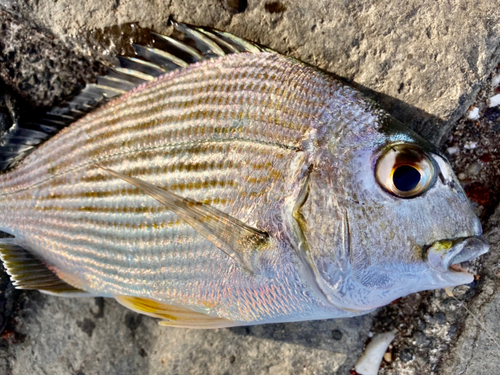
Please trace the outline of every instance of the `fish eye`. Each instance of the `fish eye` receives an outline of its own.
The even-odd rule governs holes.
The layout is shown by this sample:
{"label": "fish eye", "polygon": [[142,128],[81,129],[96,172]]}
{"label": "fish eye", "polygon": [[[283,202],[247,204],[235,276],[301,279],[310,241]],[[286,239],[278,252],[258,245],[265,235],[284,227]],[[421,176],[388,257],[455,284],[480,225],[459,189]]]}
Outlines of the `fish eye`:
{"label": "fish eye", "polygon": [[390,145],[382,154],[376,164],[376,180],[383,189],[396,196],[402,198],[412,198],[422,194],[429,189],[434,179],[435,172],[433,164],[429,158],[421,149],[416,146],[407,144]]}

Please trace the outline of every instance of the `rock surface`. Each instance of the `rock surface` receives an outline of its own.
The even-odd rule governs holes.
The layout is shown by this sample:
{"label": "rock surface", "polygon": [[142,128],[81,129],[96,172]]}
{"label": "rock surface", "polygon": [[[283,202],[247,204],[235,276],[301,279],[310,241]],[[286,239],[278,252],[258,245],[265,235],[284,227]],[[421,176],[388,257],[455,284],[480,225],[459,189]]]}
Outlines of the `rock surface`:
{"label": "rock surface", "polygon": [[[106,41],[106,36],[121,31],[111,26],[132,22],[164,32],[169,18],[194,24],[210,26],[229,31],[310,63],[343,77],[377,99],[394,115],[433,141],[464,149],[466,142],[480,142],[475,151],[461,152],[452,157],[458,172],[476,174],[464,180],[477,203],[478,212],[487,220],[497,201],[496,181],[500,181],[500,169],[471,167],[487,150],[491,160],[500,162],[499,149],[473,138],[490,132],[496,120],[474,123],[467,120],[468,107],[477,101],[500,57],[500,9],[491,1],[442,3],[429,0],[407,2],[403,5],[387,0],[377,2],[311,1],[260,1],[224,0],[189,1],[125,0],[113,2],[57,0],[0,0],[0,76],[6,88],[0,87],[0,125],[6,127],[35,110],[51,105],[91,80],[101,68],[93,62],[106,59],[117,43]],[[160,373],[347,374],[360,355],[375,315],[351,319],[204,331],[184,330],[159,327],[155,320],[130,312],[112,300],[94,299],[64,299],[43,295],[37,292],[21,293],[12,317],[14,291],[1,279],[0,316],[7,325],[0,339],[0,374],[156,374]],[[383,365],[382,374],[412,374],[498,373],[498,351],[484,332],[458,303],[440,291],[412,295],[380,311],[371,330],[377,332],[398,328],[399,332],[391,348],[394,360]],[[467,304],[493,335],[498,331],[498,271],[499,212],[488,223],[492,251],[485,260],[484,275],[477,284],[457,292],[457,298]],[[476,182],[489,189],[487,199],[478,193]],[[103,27],[109,29],[88,34],[90,29]],[[489,115],[484,107],[480,112],[483,120]]]}
{"label": "rock surface", "polygon": [[279,374],[302,373],[331,374],[338,370],[343,374],[348,372],[356,355],[360,354],[366,333],[370,326],[370,318],[283,324],[215,330],[191,330],[161,327],[157,324],[157,320],[131,312],[112,300],[99,298],[71,299],[48,296],[34,292],[24,295],[23,307],[16,319],[16,333],[8,331],[4,335],[4,349],[0,354],[0,374],[62,374],[101,374],[112,375],[135,374]]}
{"label": "rock surface", "polygon": [[21,0],[15,3],[11,0],[2,0],[31,18],[40,26],[52,32],[56,37],[66,40],[90,28],[101,28],[135,21],[144,27],[150,27],[159,32],[165,31],[169,18],[193,24],[215,27],[262,44],[320,67],[376,92],[375,96],[397,117],[405,123],[409,123],[423,135],[434,141],[440,141],[468,108],[498,59],[500,35],[500,7],[493,1],[438,2],[431,0],[413,0],[400,4],[391,0],[346,2],[325,0],[317,1],[299,1],[265,0],[247,2],[242,0],[171,1],[153,0],[145,2],[140,0],[110,1],[83,0],[77,2],[70,0]]}
{"label": "rock surface", "polygon": [[444,375],[460,374],[467,375],[485,375],[500,373],[500,335],[499,328],[500,304],[500,206],[488,223],[489,230],[487,236],[492,246],[488,255],[484,257],[484,267],[482,291],[469,306],[471,312],[464,324],[465,328],[458,341],[455,348],[448,359],[442,373]]}
{"label": "rock surface", "polygon": [[0,77],[4,84],[14,90],[34,107],[44,106],[49,107],[57,101],[68,96],[78,88],[83,88],[86,82],[91,82],[99,71],[98,67],[89,57],[77,52],[72,48],[70,43],[65,43],[56,38],[52,34],[42,30],[26,18],[7,13],[0,7],[2,26],[0,30]]}

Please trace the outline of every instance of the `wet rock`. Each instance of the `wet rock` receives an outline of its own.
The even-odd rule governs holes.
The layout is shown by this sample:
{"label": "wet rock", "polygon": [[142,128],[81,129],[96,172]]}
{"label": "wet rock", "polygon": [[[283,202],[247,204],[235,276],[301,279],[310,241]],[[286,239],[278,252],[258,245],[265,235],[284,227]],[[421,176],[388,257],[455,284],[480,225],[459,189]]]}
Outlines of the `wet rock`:
{"label": "wet rock", "polygon": [[334,330],[333,332],[332,330],[332,337],[333,339],[339,341],[337,340],[341,340],[343,335],[342,331],[338,330]]}
{"label": "wet rock", "polygon": [[446,315],[444,313],[440,312],[439,312],[435,314],[434,315],[433,317],[438,324],[442,324],[441,325],[446,323]]}
{"label": "wet rock", "polygon": [[233,14],[240,13],[245,11],[248,5],[246,0],[223,0],[223,4],[225,9],[231,13]]}
{"label": "wet rock", "polygon": [[405,362],[409,362],[409,361],[413,360],[413,354],[411,350],[409,349],[405,349],[400,353],[400,357],[401,361]]}

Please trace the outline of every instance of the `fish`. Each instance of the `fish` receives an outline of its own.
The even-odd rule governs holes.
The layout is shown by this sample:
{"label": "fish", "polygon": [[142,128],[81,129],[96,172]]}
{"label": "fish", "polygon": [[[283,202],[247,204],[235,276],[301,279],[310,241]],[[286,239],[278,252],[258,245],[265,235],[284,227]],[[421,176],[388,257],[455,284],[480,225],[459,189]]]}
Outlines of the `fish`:
{"label": "fish", "polygon": [[61,296],[99,296],[113,298],[129,309],[160,319],[160,325],[191,328],[211,328],[349,317],[365,314],[413,292],[469,284],[474,278],[465,265],[488,251],[479,220],[446,158],[438,149],[349,85],[323,70],[226,32],[173,22],[175,33],[169,36],[153,33],[153,45],[133,45],[135,57],[120,56],[107,74],[27,128],[9,134],[12,147],[3,155],[0,179],[0,230],[12,236],[0,240],[0,256],[15,286]]}

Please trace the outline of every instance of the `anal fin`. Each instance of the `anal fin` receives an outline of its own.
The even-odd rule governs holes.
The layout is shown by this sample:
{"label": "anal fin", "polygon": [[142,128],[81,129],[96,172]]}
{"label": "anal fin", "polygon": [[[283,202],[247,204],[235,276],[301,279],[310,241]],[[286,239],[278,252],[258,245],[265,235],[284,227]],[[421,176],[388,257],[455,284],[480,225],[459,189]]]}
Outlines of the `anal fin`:
{"label": "anal fin", "polygon": [[183,328],[210,329],[221,328],[235,326],[240,324],[231,320],[222,318],[215,317],[200,313],[187,308],[171,305],[151,299],[138,297],[126,296],[114,296],[119,303],[132,310],[142,314],[162,319],[159,323],[159,325]]}
{"label": "anal fin", "polygon": [[18,289],[34,289],[57,295],[76,296],[86,295],[87,293],[68,284],[62,280],[42,262],[27,250],[17,244],[15,238],[2,238],[0,241],[0,257],[14,285]]}

